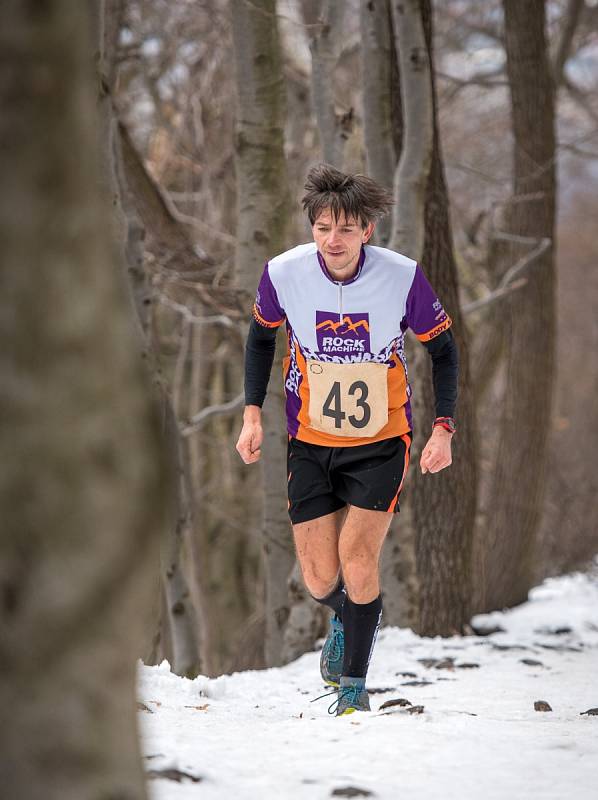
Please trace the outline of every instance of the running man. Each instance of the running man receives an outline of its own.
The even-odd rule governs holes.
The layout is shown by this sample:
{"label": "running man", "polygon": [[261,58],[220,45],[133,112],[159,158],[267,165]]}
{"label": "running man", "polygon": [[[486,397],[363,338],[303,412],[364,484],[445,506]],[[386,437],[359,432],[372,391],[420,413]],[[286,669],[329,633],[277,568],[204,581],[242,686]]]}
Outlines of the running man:
{"label": "running man", "polygon": [[337,715],[370,709],[365,679],[382,613],[378,561],[393,514],[399,511],[399,498],[408,467],[411,439],[410,389],[403,343],[406,330],[410,327],[431,355],[437,417],[430,421],[432,432],[419,460],[422,473],[435,473],[450,465],[457,385],[458,358],[448,316],[417,262],[388,249],[369,245],[376,221],[390,211],[392,196],[366,175],[346,175],[323,163],[309,170],[302,203],[310,221],[314,240],[276,256],[267,263],[258,288],[246,348],[245,377],[245,409],[237,449],[246,465],[260,460],[263,437],[261,411],[273,362],[277,329],[286,322],[287,352],[283,365],[288,435],[288,503],[297,555],[308,593],[334,612],[320,662],[323,681],[339,689],[334,707]]}

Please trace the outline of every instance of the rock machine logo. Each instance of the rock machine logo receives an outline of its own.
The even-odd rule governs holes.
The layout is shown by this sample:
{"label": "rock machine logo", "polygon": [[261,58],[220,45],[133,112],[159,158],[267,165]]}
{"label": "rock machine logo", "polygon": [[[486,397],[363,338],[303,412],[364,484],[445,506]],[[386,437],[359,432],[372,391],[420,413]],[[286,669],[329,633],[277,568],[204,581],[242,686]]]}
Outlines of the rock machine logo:
{"label": "rock machine logo", "polygon": [[341,321],[338,313],[316,311],[316,333],[319,353],[324,353],[338,355],[349,353],[361,353],[370,351],[370,336],[369,313],[358,313],[344,314]]}

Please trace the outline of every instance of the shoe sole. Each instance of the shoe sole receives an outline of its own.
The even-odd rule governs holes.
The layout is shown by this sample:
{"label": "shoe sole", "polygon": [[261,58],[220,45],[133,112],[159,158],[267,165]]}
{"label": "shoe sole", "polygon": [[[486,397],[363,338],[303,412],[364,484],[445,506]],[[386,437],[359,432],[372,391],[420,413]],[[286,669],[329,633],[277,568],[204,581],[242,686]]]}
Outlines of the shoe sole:
{"label": "shoe sole", "polygon": [[354,713],[355,712],[360,712],[364,713],[371,712],[371,709],[349,707],[339,714],[336,715],[339,716],[343,716]]}

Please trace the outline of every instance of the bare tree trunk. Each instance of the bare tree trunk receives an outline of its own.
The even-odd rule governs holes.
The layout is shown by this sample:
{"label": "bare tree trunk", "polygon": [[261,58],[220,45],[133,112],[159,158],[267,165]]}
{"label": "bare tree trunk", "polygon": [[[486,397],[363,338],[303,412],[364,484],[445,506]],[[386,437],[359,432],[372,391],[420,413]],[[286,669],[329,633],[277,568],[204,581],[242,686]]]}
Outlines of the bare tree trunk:
{"label": "bare tree trunk", "polygon": [[[196,436],[186,437],[186,470],[189,480],[190,501],[192,505],[193,524],[188,528],[188,538],[191,579],[190,589],[194,597],[194,605],[200,618],[199,628],[201,663],[202,673],[210,676],[217,674],[217,660],[214,643],[213,632],[214,617],[210,613],[206,589],[209,579],[209,545],[205,522],[202,518],[202,492],[205,484],[204,465],[206,456]],[[201,390],[207,375],[205,364],[208,350],[205,332],[200,325],[194,325],[191,334],[191,360],[189,386],[189,419],[201,406],[202,399]],[[192,309],[197,316],[201,316],[203,307],[199,304]]]}
{"label": "bare tree trunk", "polygon": [[290,604],[290,615],[284,633],[284,640],[282,652],[282,660],[286,664],[312,649],[316,640],[325,634],[329,616],[329,611],[323,606],[313,600],[305,587],[298,562],[296,562],[288,581]]}
{"label": "bare tree trunk", "polygon": [[[434,476],[422,476],[417,465],[418,455],[429,435],[431,422],[434,418],[433,392],[429,356],[418,343],[410,354],[410,374],[415,388],[412,401],[415,424],[413,463],[405,488],[405,500],[398,524],[394,526],[386,550],[383,575],[386,620],[392,624],[407,624],[426,635],[449,635],[464,628],[468,621],[471,580],[471,557],[477,486],[475,432],[471,424],[474,408],[469,369],[468,345],[459,310],[457,273],[453,255],[447,194],[436,117],[435,91],[432,73],[432,15],[429,0],[394,5],[398,50],[403,52],[400,62],[405,144],[397,172],[398,208],[402,207],[407,218],[413,220],[410,228],[393,228],[392,242],[395,248],[421,261],[428,276],[454,321],[454,331],[460,354],[460,386],[459,417],[463,422],[454,442],[454,462],[450,468]],[[408,145],[418,134],[421,140],[412,145],[412,162],[401,180]],[[412,127],[419,115],[419,124],[429,127],[415,131]]]}
{"label": "bare tree trunk", "polygon": [[152,599],[151,569],[157,558],[158,533],[164,521],[169,483],[158,433],[158,419],[142,364],[117,246],[110,236],[108,199],[100,196],[100,151],[92,74],[91,24],[86,4],[49,0],[43,4],[4,3],[0,12],[0,35],[3,59],[0,69],[0,163],[5,189],[0,206],[1,271],[0,324],[4,341],[12,344],[1,353],[4,397],[0,443],[4,468],[0,477],[1,536],[0,581],[2,585],[0,702],[12,723],[2,727],[0,780],[16,800],[82,800],[100,797],[145,798],[135,719],[135,660],[141,651],[145,618]]}
{"label": "bare tree trunk", "polygon": [[[154,380],[163,395],[166,419],[166,429],[176,461],[179,477],[178,511],[176,520],[170,528],[165,528],[160,560],[166,607],[173,653],[172,669],[177,674],[195,678],[199,671],[197,618],[181,562],[183,535],[190,518],[188,493],[185,489],[185,478],[181,456],[181,445],[176,413],[177,399],[180,384],[175,375],[173,410],[166,381],[162,380],[158,372],[156,352],[152,352],[150,321],[143,298],[146,292],[138,272],[139,264],[134,260],[128,270],[130,291],[138,313],[139,326],[146,338],[144,350],[148,367],[153,368]],[[127,191],[120,162],[120,147],[117,122],[113,106],[113,91],[116,80],[116,49],[123,20],[124,0],[90,0],[95,39],[98,45],[98,82],[100,89],[100,114],[102,146],[102,166],[101,175],[104,191],[110,199],[111,219],[114,239],[119,242],[123,254],[135,256],[135,252],[129,247],[129,219],[133,231],[140,227],[127,199]],[[185,359],[180,359],[183,369]]]}
{"label": "bare tree trunk", "polygon": [[[508,330],[506,379],[501,426],[493,485],[493,497],[488,516],[489,528],[485,545],[486,575],[485,610],[524,602],[534,577],[535,541],[539,523],[546,476],[547,438],[550,426],[554,368],[555,320],[554,244],[540,256],[527,274],[528,285],[504,300],[502,307],[504,323]],[[518,201],[510,210],[510,233],[533,241],[554,240],[556,180],[555,170],[554,89],[545,36],[545,10],[543,0],[531,0],[525,4],[504,0],[505,38],[514,134],[514,199]],[[513,255],[521,255],[521,245],[513,244]]]}
{"label": "bare tree trunk", "polygon": [[327,0],[315,4],[316,14],[311,3],[303,2],[304,18],[308,26],[310,49],[312,59],[311,72],[311,88],[312,102],[318,127],[322,157],[325,162],[342,169],[345,146],[352,123],[352,110],[347,110],[346,114],[338,114],[335,107],[334,76],[340,53],[343,20],[346,4],[345,0]]}
{"label": "bare tree trunk", "polygon": [[404,132],[403,146],[395,176],[395,203],[390,247],[420,262],[423,253],[425,237],[424,210],[426,199],[426,188],[431,166],[434,132],[432,88],[430,57],[425,39],[420,0],[407,0],[392,4],[396,49],[399,59]]}
{"label": "bare tree trunk", "polygon": [[[454,334],[459,352],[459,390],[458,415],[460,426],[453,442],[453,465],[441,472],[433,484],[426,483],[416,467],[413,501],[418,530],[417,570],[423,576],[420,603],[420,630],[423,635],[449,635],[467,630],[471,612],[473,533],[475,522],[478,478],[477,433],[475,422],[475,400],[470,368],[469,339],[459,304],[459,283],[453,248],[448,194],[445,180],[437,116],[434,74],[432,71],[432,85],[434,104],[434,140],[432,164],[426,191],[426,239],[423,262],[431,283],[451,312]],[[426,413],[422,420],[431,420],[435,417],[430,362],[426,353],[427,391],[421,393],[426,399]],[[432,62],[432,5],[430,0],[422,0],[423,18],[427,44]],[[430,430],[420,423],[425,434]]]}
{"label": "bare tree trunk", "polygon": [[199,629],[196,609],[183,568],[183,542],[189,534],[191,519],[188,479],[186,472],[181,438],[175,413],[169,403],[166,409],[166,433],[175,450],[178,481],[178,489],[177,498],[178,504],[176,524],[169,529],[163,538],[161,550],[161,575],[164,591],[172,649],[172,670],[178,675],[194,679],[200,672]]}
{"label": "bare tree trunk", "polygon": [[[285,95],[274,0],[256,0],[249,5],[241,0],[231,0],[235,56],[237,92],[236,151],[238,202],[236,269],[238,282],[256,288],[265,261],[286,249],[289,206],[284,150]],[[264,408],[264,453],[263,476],[264,524],[263,532],[266,592],[266,664],[273,665],[281,663],[284,627],[289,615],[287,580],[294,561],[289,522],[284,501],[286,490],[286,437],[283,419],[283,394],[280,380],[281,354],[279,347],[275,361],[269,395]]]}
{"label": "bare tree trunk", "polygon": [[[433,115],[430,61],[425,40],[420,0],[397,3],[391,3],[396,55],[399,62],[400,86],[402,105],[402,147],[394,181],[395,206],[389,247],[419,261],[422,259],[425,235],[425,190],[430,170],[433,142]],[[385,546],[382,563],[382,583],[384,591],[385,620],[388,624],[403,625],[418,629],[420,607],[421,581],[417,561],[417,528],[419,520],[414,517],[414,504],[411,497],[415,467],[412,465],[404,487],[406,500],[403,504],[399,520],[392,525]],[[425,419],[425,409],[422,403],[424,377],[426,373],[426,357],[418,347],[411,355],[410,377],[415,376],[416,392],[412,398],[413,414],[416,421]],[[416,428],[414,448],[421,449],[424,432]]]}
{"label": "bare tree trunk", "polygon": [[[390,191],[393,187],[393,178],[397,164],[397,158],[393,138],[393,116],[392,112],[393,94],[400,94],[400,87],[394,85],[393,79],[395,52],[393,45],[393,33],[390,0],[360,0],[360,19],[362,34],[362,86],[364,135],[368,175]],[[377,241],[386,247],[391,233],[391,217],[385,217],[378,223],[376,233]]]}

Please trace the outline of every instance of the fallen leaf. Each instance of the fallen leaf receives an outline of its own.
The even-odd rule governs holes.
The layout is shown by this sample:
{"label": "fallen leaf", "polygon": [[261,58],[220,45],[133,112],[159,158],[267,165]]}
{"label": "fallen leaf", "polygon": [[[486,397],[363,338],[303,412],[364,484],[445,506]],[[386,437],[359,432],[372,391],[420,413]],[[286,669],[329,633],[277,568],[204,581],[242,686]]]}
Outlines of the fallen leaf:
{"label": "fallen leaf", "polygon": [[335,789],[331,792],[331,796],[342,797],[364,797],[373,796],[373,792],[369,790],[351,786],[341,787]]}
{"label": "fallen leaf", "polygon": [[397,698],[395,699],[387,700],[381,705],[379,710],[396,706],[404,707],[413,705],[410,701],[404,698]]}
{"label": "fallen leaf", "polygon": [[189,773],[173,768],[167,768],[160,770],[151,770],[145,773],[149,779],[165,779],[175,781],[181,784],[185,778],[192,782],[197,783],[203,779],[199,776],[195,776]]}

